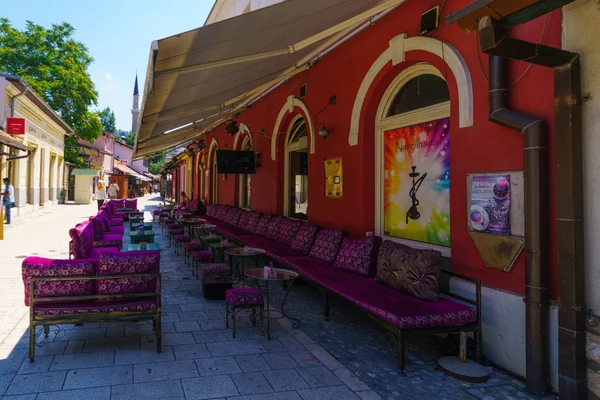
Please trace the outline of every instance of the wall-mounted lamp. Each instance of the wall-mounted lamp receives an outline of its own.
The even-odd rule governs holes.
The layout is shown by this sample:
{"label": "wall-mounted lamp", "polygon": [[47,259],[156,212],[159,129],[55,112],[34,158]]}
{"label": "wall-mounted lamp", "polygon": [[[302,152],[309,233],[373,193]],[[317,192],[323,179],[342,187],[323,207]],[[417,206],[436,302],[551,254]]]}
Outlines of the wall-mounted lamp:
{"label": "wall-mounted lamp", "polygon": [[207,146],[204,140],[203,139],[201,140],[196,144],[196,148],[199,150],[203,150]]}
{"label": "wall-mounted lamp", "polygon": [[321,113],[331,105],[335,105],[337,101],[337,99],[336,95],[334,95],[330,97],[329,101],[325,107],[320,111],[316,114],[315,120],[317,124],[321,124],[322,126],[318,133],[318,135],[324,139],[328,137],[330,133],[322,122],[319,122],[318,118]]}
{"label": "wall-mounted lamp", "polygon": [[227,124],[225,128],[226,133],[227,133],[232,136],[236,135],[239,131],[239,127],[237,125],[237,121],[233,120],[229,120],[231,121],[227,121]]}

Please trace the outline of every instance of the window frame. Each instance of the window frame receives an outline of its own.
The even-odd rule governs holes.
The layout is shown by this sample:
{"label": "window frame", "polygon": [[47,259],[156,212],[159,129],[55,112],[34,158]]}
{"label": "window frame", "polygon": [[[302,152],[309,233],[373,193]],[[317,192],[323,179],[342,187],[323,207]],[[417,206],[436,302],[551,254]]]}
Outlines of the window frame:
{"label": "window frame", "polygon": [[397,129],[435,120],[451,117],[451,101],[441,103],[390,117],[386,117],[395,98],[406,84],[417,76],[427,74],[435,75],[446,80],[439,70],[429,64],[420,63],[412,66],[401,72],[388,87],[380,103],[377,113],[375,132],[375,198],[374,233],[383,239],[392,241],[419,249],[431,249],[439,251],[445,257],[451,257],[451,247],[448,247],[391,236],[384,234],[385,221],[384,194],[384,133],[390,130]]}

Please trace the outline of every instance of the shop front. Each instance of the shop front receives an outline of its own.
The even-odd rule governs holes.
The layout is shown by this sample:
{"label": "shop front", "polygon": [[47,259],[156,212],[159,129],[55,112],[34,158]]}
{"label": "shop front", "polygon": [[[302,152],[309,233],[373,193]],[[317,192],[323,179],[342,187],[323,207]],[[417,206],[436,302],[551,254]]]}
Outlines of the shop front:
{"label": "shop front", "polygon": [[[198,165],[192,171],[182,163],[172,169],[172,180],[178,192],[191,189],[207,201],[305,220],[324,227],[342,229],[352,236],[375,235],[416,248],[437,250],[443,255],[446,269],[482,280],[483,332],[484,355],[496,364],[522,377],[529,375],[526,339],[526,231],[524,141],[522,134],[489,120],[488,98],[493,70],[488,57],[480,48],[477,32],[468,33],[441,20],[439,26],[422,35],[421,15],[439,4],[430,0],[417,2],[397,2],[398,7],[368,16],[369,22],[333,46],[321,51],[290,76],[280,77],[276,85],[253,87],[246,103],[232,111],[223,110],[211,125],[203,121],[205,127],[188,147]],[[511,61],[507,65],[511,108],[528,113],[545,122],[551,133],[555,131],[553,70]],[[550,301],[558,299],[554,134],[548,135],[547,186],[541,194],[549,203],[539,216],[547,221],[548,242],[542,245]],[[522,40],[560,48],[561,18],[560,10],[512,28],[511,35]],[[218,174],[217,150],[253,151],[257,157],[256,174]],[[549,376],[554,389],[558,388],[558,338],[557,307],[550,307],[548,344]],[[172,146],[190,139],[190,128],[171,134],[172,143],[145,140],[143,128],[138,134],[137,151],[142,154],[168,144]],[[171,89],[164,104],[151,104],[160,121],[147,117],[151,125],[167,127],[159,119],[170,120],[168,101],[186,92],[183,87]],[[255,59],[230,66],[226,56],[216,71],[233,74],[255,74]],[[162,71],[160,40],[154,82],[155,90],[160,90],[162,76],[177,74],[177,68],[165,61],[171,71]],[[464,0],[443,2],[442,17],[457,12],[471,2]],[[473,286],[451,280],[451,291],[469,298],[473,296]],[[181,73],[201,74],[209,65],[198,60],[199,67],[180,67]],[[201,96],[189,99],[186,110],[207,99]],[[210,29],[226,28],[228,21],[210,25]],[[229,96],[208,85],[214,96]],[[207,27],[197,30],[196,35],[209,34]],[[177,47],[170,37],[165,45]],[[241,104],[231,97],[231,107]],[[245,15],[236,19],[237,24],[244,22]],[[289,36],[290,44],[299,37]]]}

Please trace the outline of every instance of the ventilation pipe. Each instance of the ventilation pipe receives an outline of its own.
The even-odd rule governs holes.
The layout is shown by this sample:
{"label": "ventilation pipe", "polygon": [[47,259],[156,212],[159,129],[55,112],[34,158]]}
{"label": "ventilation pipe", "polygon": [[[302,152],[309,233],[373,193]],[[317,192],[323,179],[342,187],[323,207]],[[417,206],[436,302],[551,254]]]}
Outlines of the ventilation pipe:
{"label": "ventilation pipe", "polygon": [[582,149],[580,64],[578,54],[508,37],[507,27],[487,16],[479,22],[480,42],[483,51],[490,55],[490,120],[513,129],[520,130],[524,135],[524,153],[526,217],[526,309],[527,390],[532,394],[543,395],[548,387],[548,348],[547,331],[548,327],[547,262],[547,205],[546,200],[547,132],[542,121],[510,110],[507,106],[506,59],[512,59],[548,67],[554,69],[555,116],[556,192],[556,216],[558,247],[559,370],[559,393],[561,399],[587,399],[585,331],[586,325],[584,271]]}

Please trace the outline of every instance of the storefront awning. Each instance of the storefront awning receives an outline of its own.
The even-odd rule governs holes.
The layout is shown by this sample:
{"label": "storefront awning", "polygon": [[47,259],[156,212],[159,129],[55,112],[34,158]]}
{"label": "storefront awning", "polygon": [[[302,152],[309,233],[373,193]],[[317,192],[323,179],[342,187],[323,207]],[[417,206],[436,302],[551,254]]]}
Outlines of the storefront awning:
{"label": "storefront awning", "polygon": [[92,175],[96,176],[98,175],[100,171],[99,170],[91,169],[73,169],[71,172],[72,175]]}
{"label": "storefront awning", "polygon": [[151,179],[141,174],[134,170],[130,167],[124,164],[121,164],[116,161],[114,163],[114,169],[115,169],[127,175],[129,175],[141,180],[146,181],[151,181]]}
{"label": "storefront awning", "polygon": [[276,83],[307,68],[306,64],[320,52],[331,46],[351,30],[375,15],[400,4],[406,0],[288,0],[281,3],[157,41],[152,44],[141,115],[141,123],[136,134],[135,156],[139,157],[175,146],[211,129],[230,117],[235,110],[239,109]]}
{"label": "storefront awning", "polygon": [[27,146],[20,141],[5,133],[4,131],[0,130],[0,145],[5,145],[12,148],[24,151],[30,151],[34,150],[34,149],[28,146]]}

